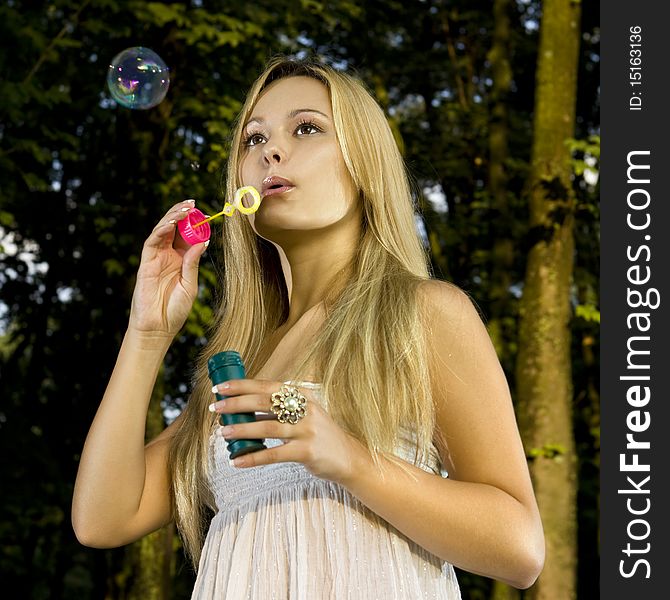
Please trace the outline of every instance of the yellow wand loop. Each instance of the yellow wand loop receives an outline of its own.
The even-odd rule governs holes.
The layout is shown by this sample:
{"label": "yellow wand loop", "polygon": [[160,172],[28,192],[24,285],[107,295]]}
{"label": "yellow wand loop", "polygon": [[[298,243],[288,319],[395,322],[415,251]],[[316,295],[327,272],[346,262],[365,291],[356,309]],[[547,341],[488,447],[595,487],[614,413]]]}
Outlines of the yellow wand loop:
{"label": "yellow wand loop", "polygon": [[[204,224],[217,218],[222,215],[228,216],[232,216],[237,209],[244,214],[251,214],[257,211],[261,202],[261,198],[257,189],[252,186],[245,186],[236,190],[233,202],[233,204],[226,202],[222,211],[197,223],[192,226],[194,229]],[[247,194],[249,194],[254,198],[254,202],[250,207],[245,207],[242,202],[243,197]]]}

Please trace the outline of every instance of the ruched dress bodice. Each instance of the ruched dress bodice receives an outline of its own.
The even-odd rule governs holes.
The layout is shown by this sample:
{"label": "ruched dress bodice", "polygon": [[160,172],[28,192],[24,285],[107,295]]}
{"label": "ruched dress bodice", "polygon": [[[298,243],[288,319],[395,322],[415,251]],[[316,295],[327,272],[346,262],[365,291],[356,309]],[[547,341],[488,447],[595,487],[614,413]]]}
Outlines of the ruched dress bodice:
{"label": "ruched dress bodice", "polygon": [[[452,600],[461,598],[453,567],[416,544],[370,510],[340,485],[314,476],[301,463],[284,463],[248,468],[230,466],[226,440],[212,433],[209,446],[210,482],[217,506],[203,548],[192,599],[197,600]],[[439,475],[440,469],[438,455],[435,451],[423,469]],[[302,382],[298,386],[312,389],[317,400],[327,409],[318,384]],[[408,461],[411,451],[406,444],[395,453]],[[266,447],[281,445],[280,439],[267,439]]]}

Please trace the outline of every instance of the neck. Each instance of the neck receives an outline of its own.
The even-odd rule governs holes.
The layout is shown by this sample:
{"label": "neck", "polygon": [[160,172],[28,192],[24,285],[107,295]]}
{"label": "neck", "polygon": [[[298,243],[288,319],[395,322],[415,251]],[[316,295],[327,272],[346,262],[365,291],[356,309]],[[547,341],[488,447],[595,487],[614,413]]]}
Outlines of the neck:
{"label": "neck", "polygon": [[289,314],[285,325],[290,326],[296,322],[308,311],[339,291],[343,283],[342,277],[351,266],[359,240],[359,231],[350,229],[346,232],[324,229],[319,231],[301,232],[296,236],[300,239],[295,243],[286,243],[278,247],[289,297]]}

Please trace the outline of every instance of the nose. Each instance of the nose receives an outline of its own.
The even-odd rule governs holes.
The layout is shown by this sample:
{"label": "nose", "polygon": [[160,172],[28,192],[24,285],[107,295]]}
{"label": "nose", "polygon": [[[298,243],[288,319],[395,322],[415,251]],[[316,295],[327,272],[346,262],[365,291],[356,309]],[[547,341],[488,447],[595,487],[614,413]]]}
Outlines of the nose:
{"label": "nose", "polygon": [[264,162],[268,165],[279,164],[286,160],[286,152],[275,143],[271,144],[269,143],[264,147],[263,158]]}

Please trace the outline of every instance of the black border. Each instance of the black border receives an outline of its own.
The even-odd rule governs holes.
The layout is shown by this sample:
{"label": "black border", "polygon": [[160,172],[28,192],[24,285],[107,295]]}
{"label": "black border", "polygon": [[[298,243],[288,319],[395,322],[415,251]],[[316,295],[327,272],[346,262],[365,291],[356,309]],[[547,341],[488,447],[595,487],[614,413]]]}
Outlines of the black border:
{"label": "black border", "polygon": [[[667,183],[670,166],[667,147],[670,142],[665,107],[670,91],[668,65],[670,34],[664,1],[638,0],[630,3],[606,2],[601,6],[601,117],[602,121],[601,180],[601,500],[600,546],[601,550],[601,598],[667,598],[667,544],[669,540],[670,500],[667,487],[670,431],[670,402],[667,396],[670,367],[665,362],[669,338],[664,313],[667,291],[670,234],[665,232],[670,194]],[[650,354],[636,357],[637,363],[648,363],[651,369],[634,371],[651,377],[648,382],[637,382],[649,387],[652,396],[647,406],[636,408],[627,402],[627,391],[635,382],[620,379],[633,373],[627,366],[628,339],[636,335],[648,335],[649,342],[634,342],[640,350],[645,344]],[[627,226],[628,195],[631,190],[645,188],[651,199],[648,210],[651,220],[648,229],[636,231]],[[651,424],[646,431],[634,434],[636,439],[650,441],[650,450],[626,450],[627,416],[633,410],[648,411]],[[642,27],[642,84],[632,86],[630,82],[631,27]],[[649,156],[637,155],[636,162],[648,161],[650,184],[632,184],[627,181],[628,156],[631,151],[650,151]],[[660,304],[657,309],[632,308],[627,299],[628,288],[645,293],[645,289],[656,288],[660,295]],[[620,470],[620,454],[638,452],[640,462],[649,464],[649,472],[625,473]],[[643,311],[650,312],[651,328],[644,334],[628,328],[627,315]],[[649,523],[649,535],[645,540],[629,540],[627,525],[635,518],[644,519]],[[646,286],[630,284],[627,270],[635,264],[650,267],[651,277]],[[619,489],[632,489],[625,478],[629,475],[649,494],[620,494]],[[643,510],[650,499],[648,513],[638,516],[630,514],[626,504],[630,497],[634,509]],[[627,556],[623,551],[630,541],[631,547],[643,550],[649,542],[648,552]],[[645,243],[651,252],[641,251],[637,261],[628,260],[627,246],[633,255]],[[641,110],[629,110],[629,101],[635,95],[642,99]],[[631,532],[640,536],[646,533],[646,525],[637,522]],[[635,573],[626,579],[620,572],[622,559],[624,571]],[[637,559],[648,560],[649,570],[643,562],[633,568]],[[635,193],[632,198],[643,199],[645,194]],[[645,485],[640,483],[648,474],[651,478]],[[642,219],[643,210],[633,216]]]}

